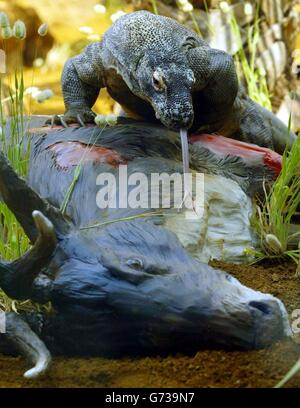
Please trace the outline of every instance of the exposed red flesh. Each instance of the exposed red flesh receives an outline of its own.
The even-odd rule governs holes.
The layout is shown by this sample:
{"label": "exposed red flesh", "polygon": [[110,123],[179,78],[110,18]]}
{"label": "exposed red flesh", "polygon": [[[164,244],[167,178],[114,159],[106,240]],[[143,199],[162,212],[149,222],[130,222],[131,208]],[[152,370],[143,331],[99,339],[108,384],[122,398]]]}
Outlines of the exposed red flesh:
{"label": "exposed red flesh", "polygon": [[[224,157],[228,155],[233,156],[237,156],[249,161],[249,164],[260,163],[272,169],[278,177],[282,167],[282,156],[270,149],[261,147],[257,145],[243,142],[219,135],[205,134],[193,134],[188,137],[191,144],[198,142],[218,156]],[[66,167],[78,164],[87,145],[77,142],[62,142],[58,144],[73,143],[74,147],[68,146],[64,146],[56,147],[58,155],[57,162],[60,160],[63,164],[60,167]],[[110,149],[94,146],[89,149],[89,153],[86,155],[85,160],[93,160],[99,163],[106,163],[117,166],[126,162],[119,156],[117,152]],[[51,126],[34,129],[30,129],[30,133],[46,133],[65,128],[62,126]],[[75,123],[68,126],[76,128],[81,126]],[[96,127],[92,124],[88,124],[87,127]]]}
{"label": "exposed red flesh", "polygon": [[64,169],[68,169],[71,167],[87,161],[92,161],[96,163],[104,164],[108,164],[115,167],[119,166],[121,164],[126,164],[126,162],[115,150],[103,147],[97,146],[89,146],[83,143],[74,141],[67,141],[65,142],[59,142],[52,145],[47,149],[55,153],[55,160],[58,166]]}
{"label": "exposed red flesh", "polygon": [[257,162],[261,161],[261,163],[275,171],[276,175],[279,175],[282,167],[282,156],[270,149],[232,139],[218,135],[202,134],[198,135],[194,134],[189,137],[189,141],[191,144],[199,142],[202,145],[217,155],[223,157],[228,155],[241,157],[250,162]]}

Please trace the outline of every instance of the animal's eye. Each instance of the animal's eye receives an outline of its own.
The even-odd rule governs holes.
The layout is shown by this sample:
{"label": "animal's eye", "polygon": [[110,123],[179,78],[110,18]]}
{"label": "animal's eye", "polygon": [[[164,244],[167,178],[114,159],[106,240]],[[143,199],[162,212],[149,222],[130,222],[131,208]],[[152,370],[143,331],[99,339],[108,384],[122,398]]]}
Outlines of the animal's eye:
{"label": "animal's eye", "polygon": [[156,71],[153,74],[152,80],[154,89],[157,91],[161,91],[165,89],[165,83],[163,75],[160,72]]}
{"label": "animal's eye", "polygon": [[155,87],[159,87],[160,86],[160,82],[157,78],[156,79],[154,75],[153,78],[153,83]]}
{"label": "animal's eye", "polygon": [[135,258],[134,259],[130,259],[126,261],[127,266],[128,266],[136,270],[142,270],[144,267],[143,261],[141,259]]}

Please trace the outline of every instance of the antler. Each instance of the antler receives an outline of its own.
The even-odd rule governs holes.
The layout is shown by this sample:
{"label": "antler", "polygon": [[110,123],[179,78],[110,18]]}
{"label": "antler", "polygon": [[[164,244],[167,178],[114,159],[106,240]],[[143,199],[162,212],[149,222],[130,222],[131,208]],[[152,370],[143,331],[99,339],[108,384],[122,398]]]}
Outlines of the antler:
{"label": "antler", "polygon": [[43,267],[46,266],[55,249],[57,242],[56,234],[52,222],[39,211],[34,211],[32,215],[35,226],[38,232],[38,236],[32,248],[27,253],[17,260],[10,263],[0,263],[0,286],[10,298],[22,300],[27,299],[31,297],[32,287],[33,282]]}

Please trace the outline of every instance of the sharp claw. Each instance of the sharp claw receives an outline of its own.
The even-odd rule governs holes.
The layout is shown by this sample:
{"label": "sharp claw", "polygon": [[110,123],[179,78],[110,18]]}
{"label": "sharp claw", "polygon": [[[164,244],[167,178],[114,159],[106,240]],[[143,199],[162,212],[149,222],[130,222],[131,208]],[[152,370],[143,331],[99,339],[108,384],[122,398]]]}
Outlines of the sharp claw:
{"label": "sharp claw", "polygon": [[81,127],[86,127],[86,126],[82,119],[81,118],[81,117],[78,113],[77,118],[77,120]]}
{"label": "sharp claw", "polygon": [[55,123],[55,115],[52,115],[50,124],[51,128],[53,128]]}
{"label": "sharp claw", "polygon": [[60,117],[60,121],[63,127],[68,128],[68,126],[64,119],[62,118],[64,117]]}

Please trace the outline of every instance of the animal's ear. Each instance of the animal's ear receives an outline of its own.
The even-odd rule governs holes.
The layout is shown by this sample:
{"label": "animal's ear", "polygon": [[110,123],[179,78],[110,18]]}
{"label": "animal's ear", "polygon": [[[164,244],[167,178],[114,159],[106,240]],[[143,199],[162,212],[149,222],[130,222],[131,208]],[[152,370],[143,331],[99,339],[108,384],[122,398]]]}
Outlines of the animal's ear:
{"label": "animal's ear", "polygon": [[[128,262],[128,260],[119,255],[118,255],[111,250],[107,250],[101,257],[101,262],[104,267],[108,269],[109,273],[120,280],[124,280],[130,283],[137,285],[143,283],[147,279],[152,276],[144,271],[142,266],[142,264],[140,268],[136,268]],[[137,260],[134,257],[133,261]]]}

